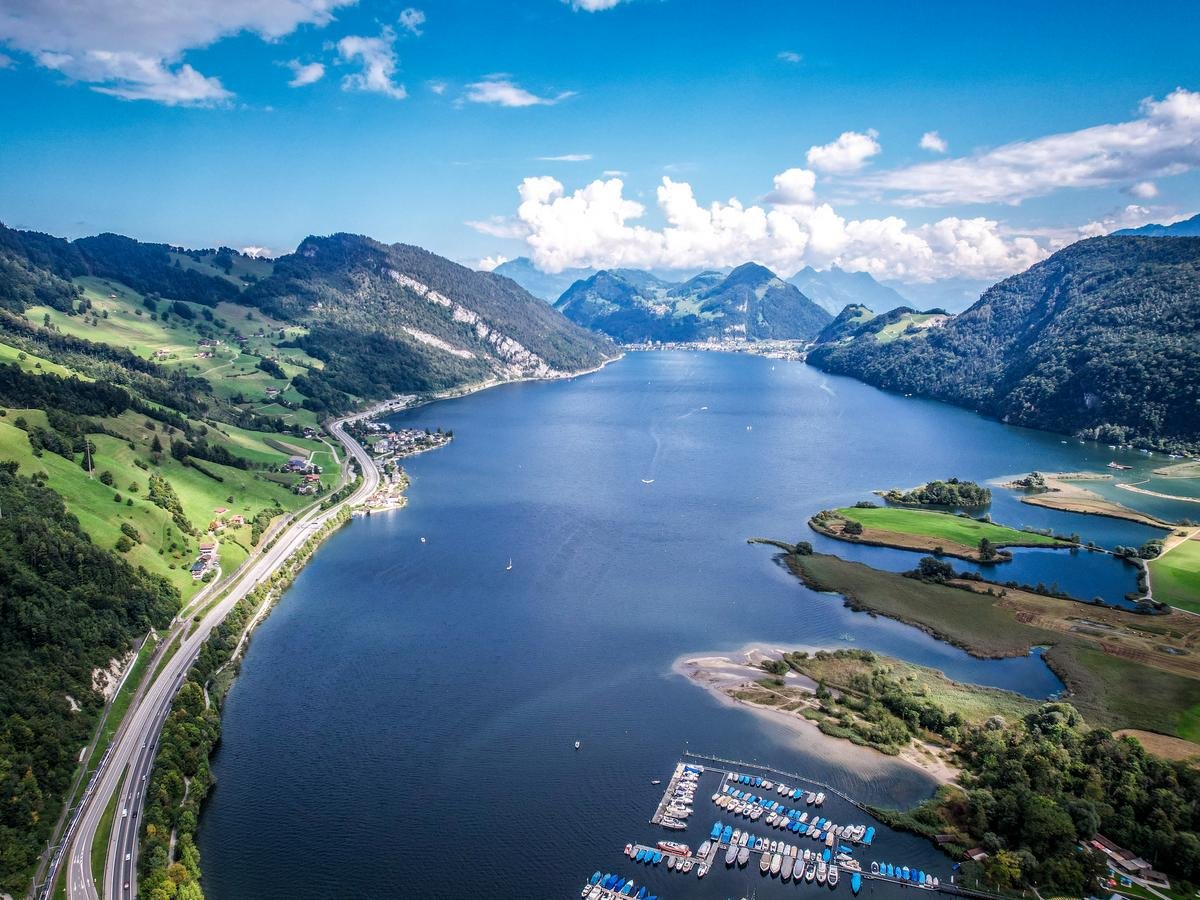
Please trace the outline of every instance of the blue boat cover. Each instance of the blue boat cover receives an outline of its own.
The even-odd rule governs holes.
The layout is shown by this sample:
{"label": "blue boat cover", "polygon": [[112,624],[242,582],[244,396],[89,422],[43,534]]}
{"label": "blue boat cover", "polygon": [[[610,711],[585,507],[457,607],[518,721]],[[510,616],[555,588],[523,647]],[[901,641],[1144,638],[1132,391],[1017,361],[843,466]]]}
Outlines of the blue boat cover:
{"label": "blue boat cover", "polygon": [[602,876],[600,872],[596,871],[592,876],[589,882],[590,884],[595,885],[599,882]]}
{"label": "blue boat cover", "polygon": [[859,873],[856,872],[851,875],[851,888],[853,893],[857,894],[861,887],[861,877]]}
{"label": "blue boat cover", "polygon": [[869,844],[873,841],[875,834],[875,828],[872,826],[867,828],[864,838],[864,843]]}

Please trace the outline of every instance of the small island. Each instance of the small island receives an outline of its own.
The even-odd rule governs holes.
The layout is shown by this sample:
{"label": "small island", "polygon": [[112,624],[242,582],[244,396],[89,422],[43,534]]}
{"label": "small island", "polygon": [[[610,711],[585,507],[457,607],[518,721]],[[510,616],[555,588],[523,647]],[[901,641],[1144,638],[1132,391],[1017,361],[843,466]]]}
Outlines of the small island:
{"label": "small island", "polygon": [[991,490],[971,481],[962,481],[954,477],[944,481],[935,480],[909,490],[893,489],[878,493],[890,503],[911,506],[934,506],[952,508],[979,508],[988,506],[991,501]]}
{"label": "small island", "polygon": [[1022,531],[960,514],[929,510],[883,507],[865,501],[854,506],[820,511],[809,520],[810,527],[821,534],[848,542],[927,552],[987,564],[1006,561],[1012,558],[1006,547],[1067,548],[1078,544],[1077,536],[1062,538],[1036,532]]}

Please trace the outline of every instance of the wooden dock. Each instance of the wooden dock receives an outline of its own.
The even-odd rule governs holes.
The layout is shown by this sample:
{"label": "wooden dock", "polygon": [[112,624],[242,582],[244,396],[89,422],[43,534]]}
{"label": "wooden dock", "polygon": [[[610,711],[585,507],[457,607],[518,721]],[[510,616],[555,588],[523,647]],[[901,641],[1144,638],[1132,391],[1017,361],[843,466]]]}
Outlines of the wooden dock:
{"label": "wooden dock", "polygon": [[712,763],[734,767],[730,770],[725,770],[724,774],[728,775],[728,771],[740,770],[744,772],[756,770],[773,774],[795,782],[801,782],[816,786],[828,793],[835,795],[864,812],[871,814],[867,806],[835,787],[817,779],[795,773],[788,772],[759,763],[734,760],[689,751],[685,751],[685,756]]}
{"label": "wooden dock", "polygon": [[652,825],[661,825],[666,814],[666,810],[673,798],[675,790],[684,778],[685,767],[689,764],[678,762],[668,782],[662,798],[650,820]]}

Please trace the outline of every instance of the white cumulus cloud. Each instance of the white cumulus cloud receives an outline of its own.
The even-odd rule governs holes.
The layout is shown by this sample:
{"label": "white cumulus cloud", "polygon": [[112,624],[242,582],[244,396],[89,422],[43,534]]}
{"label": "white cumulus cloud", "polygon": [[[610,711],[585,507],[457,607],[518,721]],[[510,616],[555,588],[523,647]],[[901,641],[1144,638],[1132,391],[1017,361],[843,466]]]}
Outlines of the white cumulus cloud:
{"label": "white cumulus cloud", "polygon": [[765,198],[770,202],[779,205],[792,205],[809,203],[813,201],[816,176],[814,172],[800,168],[791,168],[774,177],[774,191]]}
{"label": "white cumulus cloud", "polygon": [[856,220],[844,218],[829,204],[814,201],[812,171],[792,168],[774,178],[774,189],[761,204],[744,205],[736,198],[704,204],[699,203],[690,184],[663,177],[654,195],[665,226],[656,229],[640,223],[648,209],[626,195],[620,178],[599,179],[569,193],[561,182],[549,176],[525,178],[518,188],[519,204],[515,217],[471,224],[483,232],[523,238],[537,267],[549,273],[575,267],[632,267],[682,269],[725,267],[754,259],[787,275],[808,264],[822,269],[832,264],[880,277],[919,282],[950,276],[998,278],[1020,271],[1044,256],[1048,251],[1029,235],[1008,235],[998,222],[985,218],[948,217],[933,223],[913,226],[897,216]]}
{"label": "white cumulus cloud", "polygon": [[1133,196],[1140,199],[1152,199],[1158,196],[1159,191],[1157,185],[1151,181],[1143,181],[1133,184],[1129,189],[1129,193]]}
{"label": "white cumulus cloud", "polygon": [[881,147],[877,140],[878,135],[875,130],[871,129],[866,132],[847,131],[843,133],[834,141],[828,144],[812,146],[807,153],[806,160],[813,169],[830,174],[846,174],[855,172],[861,169],[869,158],[881,152]]}
{"label": "white cumulus cloud", "polygon": [[252,245],[241,248],[240,252],[244,255],[254,258],[268,259],[274,256],[273,252],[268,248],[260,246]]}
{"label": "white cumulus cloud", "polygon": [[422,30],[426,20],[426,15],[422,10],[412,7],[403,10],[400,14],[398,21],[403,28],[413,34],[418,36],[422,34]]}
{"label": "white cumulus cloud", "polygon": [[572,8],[578,11],[595,12],[611,9],[620,4],[624,0],[562,0],[562,2],[569,4]]}
{"label": "white cumulus cloud", "polygon": [[553,105],[575,95],[570,91],[561,93],[553,97],[537,95],[519,86],[502,73],[485,76],[482,80],[467,85],[466,99],[470,102],[497,105],[504,107],[525,107],[539,105]]}
{"label": "white cumulus cloud", "polygon": [[322,26],[331,21],[335,10],[355,0],[206,0],[188,3],[153,0],[90,0],[83,6],[76,0],[6,0],[0,6],[0,44],[27,54],[38,64],[108,94],[130,100],[149,100],[171,105],[202,105],[223,102],[232,96],[217,76],[205,75],[182,60],[186,51],[207,46],[222,38],[248,32],[273,41],[293,32],[301,23]]}
{"label": "white cumulus cloud", "polygon": [[948,143],[941,137],[937,131],[928,131],[923,134],[919,142],[919,148],[940,154],[945,154],[948,150]]}
{"label": "white cumulus cloud", "polygon": [[478,261],[476,268],[481,271],[490,272],[505,263],[509,261],[508,257],[498,254],[494,256],[485,256]]}
{"label": "white cumulus cloud", "polygon": [[287,83],[292,87],[298,87],[310,85],[322,79],[325,74],[325,66],[319,62],[304,64],[297,60],[292,60],[287,63],[293,74],[293,78]]}
{"label": "white cumulus cloud", "polygon": [[972,203],[1016,203],[1061,189],[1102,187],[1179,174],[1200,166],[1200,93],[1178,88],[1159,101],[1150,97],[1140,103],[1138,118],[1007,144],[975,155],[915,165],[863,177],[862,185],[893,195],[896,203],[914,206],[937,206]]}
{"label": "white cumulus cloud", "polygon": [[378,37],[346,36],[337,42],[338,53],[343,62],[360,64],[361,71],[344,76],[342,86],[344,90],[378,93],[394,99],[403,99],[408,96],[405,87],[394,80],[398,59],[394,48],[395,34],[390,27],[385,27]]}

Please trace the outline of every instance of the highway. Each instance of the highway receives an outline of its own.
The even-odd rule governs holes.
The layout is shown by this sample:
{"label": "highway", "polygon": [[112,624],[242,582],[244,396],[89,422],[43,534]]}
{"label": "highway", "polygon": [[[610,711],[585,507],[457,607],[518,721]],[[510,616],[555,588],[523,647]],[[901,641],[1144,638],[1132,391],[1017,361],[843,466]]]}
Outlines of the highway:
{"label": "highway", "polygon": [[[358,462],[363,481],[350,497],[330,510],[322,511],[316,505],[280,533],[273,547],[246,567],[227,594],[186,637],[155,679],[133,700],[107,754],[67,829],[67,894],[70,900],[100,900],[92,867],[92,850],[105,809],[115,793],[118,798],[111,828],[101,889],[104,900],[126,900],[137,895],[137,859],[140,815],[158,738],[173,698],[207,637],[241,599],[265,579],[345,504],[358,504],[378,489],[380,475],[368,453],[344,431],[345,424],[369,413],[334,421],[329,430]],[[166,647],[173,636],[192,622],[187,618],[164,637],[160,646]],[[55,870],[45,884],[52,887]]]}

